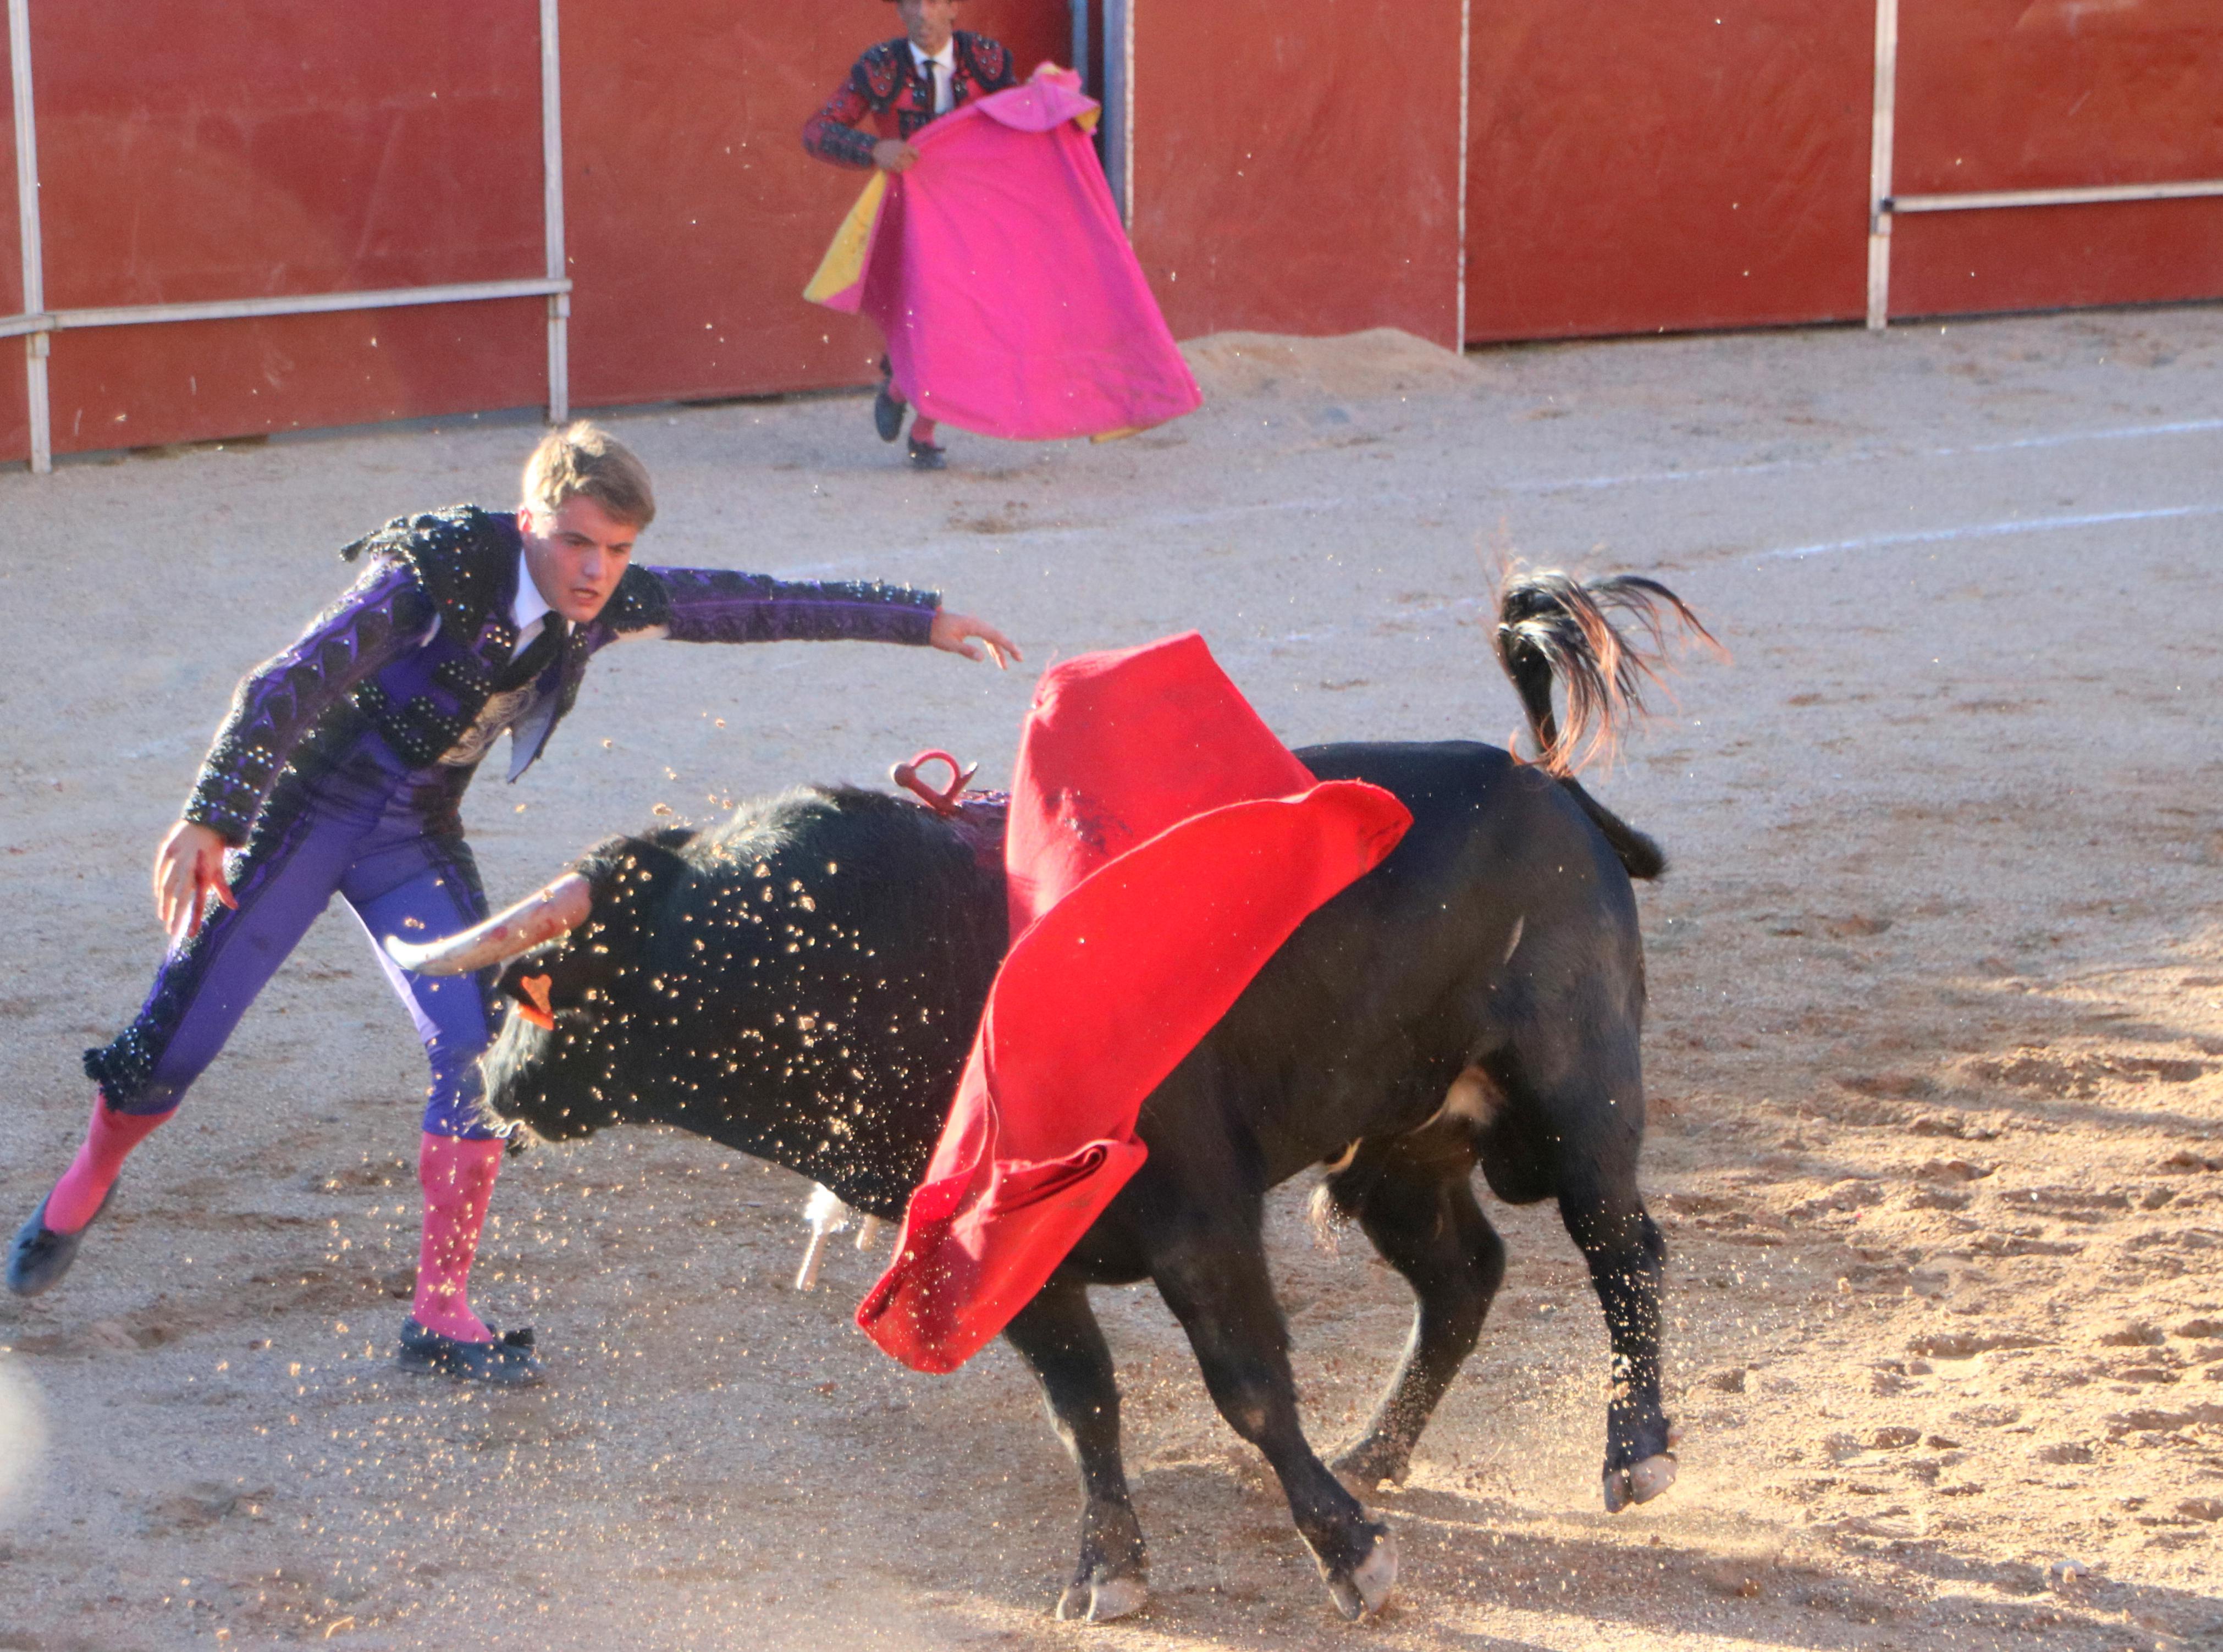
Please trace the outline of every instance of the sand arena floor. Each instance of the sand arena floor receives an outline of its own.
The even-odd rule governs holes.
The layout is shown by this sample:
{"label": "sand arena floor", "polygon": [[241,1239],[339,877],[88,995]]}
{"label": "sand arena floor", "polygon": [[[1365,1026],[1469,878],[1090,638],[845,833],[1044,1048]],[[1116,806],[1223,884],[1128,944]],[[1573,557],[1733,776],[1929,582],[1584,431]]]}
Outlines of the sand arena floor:
{"label": "sand arena floor", "polygon": [[[1116,445],[1018,449],[957,436],[948,474],[901,470],[854,397],[619,414],[662,484],[651,559],[935,582],[1048,659],[1195,626],[1287,739],[1505,738],[1518,715],[1479,631],[1496,557],[1659,574],[1691,599],[1735,659],[1696,657],[1600,794],[1669,847],[1674,869],[1641,897],[1651,961],[1649,1196],[1672,1240],[1670,1390],[1690,1434],[1670,1496],[1610,1519],[1598,1501],[1605,1337],[1554,1212],[1491,1206],[1513,1255],[1485,1339],[1385,1511],[1404,1561],[1399,1604],[1372,1628],[1337,1621],[1266,1472],[1214,1416],[1170,1317],[1147,1290],[1101,1293],[1128,1395],[1128,1459],[1153,1548],[1155,1604],[1131,1623],[1088,1631],[1046,1620],[1071,1554],[1073,1478],[1016,1360],[998,1347],[950,1379],[900,1370],[847,1326],[873,1259],[837,1252],[823,1292],[795,1296],[800,1184],[685,1138],[633,1132],[512,1161],[478,1274],[489,1316],[536,1324],[555,1379],[538,1392],[490,1397],[407,1380],[387,1364],[414,1254],[417,1052],[344,911],[318,925],[175,1121],[146,1147],[64,1289],[0,1311],[0,1649],[56,1652],[331,1642],[356,1648],[1283,1648],[2104,1649],[2223,1645],[2223,1197],[2222,309],[1507,349],[1459,361],[1382,338],[1292,348],[1220,341],[1201,354],[1212,401],[1181,424]],[[138,1002],[157,943],[144,870],[235,682],[342,586],[332,549],[391,513],[463,498],[509,504],[530,424],[468,421],[83,463],[0,479],[0,770],[5,776],[0,1213],[12,1228],[74,1146],[86,1096],[76,1059]],[[548,761],[515,788],[482,778],[468,815],[495,898],[521,893],[606,832],[806,779],[872,780],[921,745],[943,744],[1005,773],[1033,675],[866,646],[641,647],[605,656]],[[1332,1446],[1370,1404],[1404,1335],[1406,1292],[1358,1244],[1311,1249],[1294,1185],[1274,1203],[1277,1262],[1315,1444]]]}

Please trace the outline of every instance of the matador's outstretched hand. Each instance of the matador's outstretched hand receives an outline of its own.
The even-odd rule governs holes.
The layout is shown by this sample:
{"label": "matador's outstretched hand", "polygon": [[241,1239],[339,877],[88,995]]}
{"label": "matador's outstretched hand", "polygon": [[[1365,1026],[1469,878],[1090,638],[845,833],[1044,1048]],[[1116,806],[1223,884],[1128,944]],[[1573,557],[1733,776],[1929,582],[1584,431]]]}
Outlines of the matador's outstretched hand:
{"label": "matador's outstretched hand", "polygon": [[1018,647],[997,628],[973,616],[945,611],[938,612],[932,624],[929,639],[934,647],[960,655],[976,662],[993,657],[999,669],[1007,669],[1010,662],[1022,661],[1023,656]]}
{"label": "matador's outstretched hand", "polygon": [[167,832],[158,847],[153,870],[153,892],[159,920],[173,944],[198,933],[208,895],[212,894],[224,905],[236,910],[237,903],[229,887],[224,869],[224,839],[210,827],[181,820]]}

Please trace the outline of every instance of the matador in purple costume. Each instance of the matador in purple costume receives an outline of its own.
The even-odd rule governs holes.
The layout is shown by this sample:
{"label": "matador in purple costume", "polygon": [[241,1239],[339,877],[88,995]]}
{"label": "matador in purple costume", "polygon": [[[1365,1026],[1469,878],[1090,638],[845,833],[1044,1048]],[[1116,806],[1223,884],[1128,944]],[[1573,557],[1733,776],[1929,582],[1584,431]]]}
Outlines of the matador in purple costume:
{"label": "matador in purple costume", "polygon": [[[524,504],[513,515],[464,506],[395,520],[341,553],[364,566],[360,579],[292,645],[243,679],[179,820],[155,861],[156,908],[173,939],[142,1010],[120,1035],[85,1057],[97,1090],[84,1147],[13,1241],[5,1280],[18,1295],[45,1291],[66,1272],[131,1149],[171,1115],[266,983],[337,893],[373,936],[446,934],[482,920],[488,911],[457,806],[479,763],[507,732],[513,782],[534,762],[575,700],[589,657],[609,643],[641,637],[725,643],[849,639],[933,645],[973,658],[1018,656],[1006,637],[982,621],[943,611],[935,594],[880,584],[788,582],[740,573],[630,565],[633,543],[655,514],[648,476],[636,457],[596,427],[581,423],[544,440],[525,468]],[[374,946],[388,981],[412,1017],[431,1066],[419,1153],[425,1220],[412,1307],[400,1347],[404,1367],[505,1385],[540,1379],[529,1330],[498,1337],[468,1306],[467,1280],[504,1143],[481,1118],[478,1058],[490,1040],[492,1009],[482,980],[412,976]]]}

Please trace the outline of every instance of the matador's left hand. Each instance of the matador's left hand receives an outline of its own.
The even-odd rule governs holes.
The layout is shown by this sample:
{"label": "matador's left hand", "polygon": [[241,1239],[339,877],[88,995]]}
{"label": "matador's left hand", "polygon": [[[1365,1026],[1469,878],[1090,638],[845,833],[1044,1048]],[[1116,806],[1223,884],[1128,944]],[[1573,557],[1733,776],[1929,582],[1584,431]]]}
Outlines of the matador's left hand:
{"label": "matador's left hand", "polygon": [[973,616],[945,611],[938,611],[932,623],[929,639],[935,648],[958,654],[977,662],[992,657],[1000,669],[1007,669],[1009,662],[1021,661],[1024,657],[1017,646],[997,628]]}

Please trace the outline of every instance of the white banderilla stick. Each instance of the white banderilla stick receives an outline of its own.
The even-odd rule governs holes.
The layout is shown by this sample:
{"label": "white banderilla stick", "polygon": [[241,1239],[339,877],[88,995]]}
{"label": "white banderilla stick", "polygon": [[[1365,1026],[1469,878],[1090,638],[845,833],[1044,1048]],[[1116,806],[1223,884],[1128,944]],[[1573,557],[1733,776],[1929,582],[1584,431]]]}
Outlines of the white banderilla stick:
{"label": "white banderilla stick", "polygon": [[[804,1215],[811,1231],[793,1288],[800,1293],[815,1290],[830,1235],[848,1227],[858,1215],[828,1189],[817,1185],[807,1203]],[[882,1226],[879,1218],[866,1215],[860,1220],[856,1247],[860,1251],[870,1250],[878,1241]]]}

